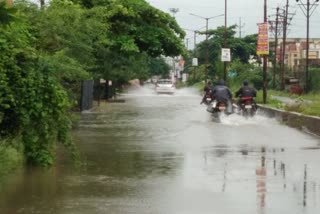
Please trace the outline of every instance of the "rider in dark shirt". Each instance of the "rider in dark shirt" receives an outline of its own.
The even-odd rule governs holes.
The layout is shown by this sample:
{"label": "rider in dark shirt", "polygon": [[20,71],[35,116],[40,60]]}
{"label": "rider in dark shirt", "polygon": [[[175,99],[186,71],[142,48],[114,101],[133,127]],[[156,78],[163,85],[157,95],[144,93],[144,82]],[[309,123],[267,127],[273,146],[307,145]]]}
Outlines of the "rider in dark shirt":
{"label": "rider in dark shirt", "polygon": [[235,97],[239,97],[240,99],[238,100],[238,104],[240,107],[243,101],[244,100],[240,98],[247,97],[251,97],[254,102],[253,96],[254,97],[256,97],[256,90],[254,88],[250,87],[248,81],[244,81],[243,84],[243,86],[235,93]]}
{"label": "rider in dark shirt", "polygon": [[204,91],[204,95],[200,104],[205,103],[207,103],[207,97],[211,97],[212,86],[212,82],[210,81],[208,81],[207,86],[206,84],[203,90]]}
{"label": "rider in dark shirt", "polygon": [[223,80],[219,80],[219,81],[215,87],[214,87],[212,91],[212,95],[217,102],[224,102],[227,106],[227,113],[230,114],[233,112],[231,98],[232,100],[232,94],[230,90],[226,85],[225,87],[225,83]]}
{"label": "rider in dark shirt", "polygon": [[221,101],[226,103],[231,100],[232,96],[232,94],[230,90],[225,84],[223,80],[220,80],[214,88],[213,87],[212,94],[213,96],[218,102]]}

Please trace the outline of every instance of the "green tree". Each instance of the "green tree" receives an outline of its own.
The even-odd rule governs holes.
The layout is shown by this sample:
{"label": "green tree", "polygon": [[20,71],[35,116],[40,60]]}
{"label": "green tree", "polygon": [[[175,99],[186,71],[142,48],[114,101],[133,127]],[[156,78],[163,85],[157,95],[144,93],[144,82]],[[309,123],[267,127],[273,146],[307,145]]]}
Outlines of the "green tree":
{"label": "green tree", "polygon": [[94,70],[95,75],[110,79],[114,81],[125,81],[132,77],[138,77],[144,74],[144,78],[151,75],[153,71],[144,66],[148,64],[149,57],[155,58],[162,55],[167,56],[174,56],[185,53],[185,49],[182,40],[186,33],[178,26],[175,20],[170,15],[152,7],[143,0],[128,0],[112,1],[106,0],[104,1],[97,1],[92,9],[99,7],[105,8],[109,13],[107,20],[109,26],[107,35],[110,43],[97,47],[95,56],[97,60],[96,67]]}
{"label": "green tree", "polygon": [[[197,45],[197,51],[199,59],[199,63],[201,64],[205,63],[206,59],[206,50],[208,47],[209,71],[209,76],[217,76],[222,79],[223,67],[221,61],[221,50],[224,46],[225,30],[224,25],[216,29],[212,29],[208,31],[209,36],[208,45],[205,40]],[[236,24],[227,28],[226,35],[227,41],[227,47],[231,49],[231,56],[232,60],[238,60],[243,63],[248,63],[250,56],[255,56],[256,45],[257,35],[249,35],[243,38],[235,38],[236,30],[235,32]],[[204,34],[207,32],[199,32]]]}
{"label": "green tree", "polygon": [[[84,79],[101,78],[110,79],[121,84],[133,78],[145,79],[156,72],[165,73],[168,69],[158,56],[174,56],[186,53],[183,43],[184,32],[173,17],[151,6],[143,0],[102,0],[81,2],[85,7],[68,0],[53,0],[47,5],[40,8],[33,3],[23,1],[15,3],[14,8],[6,9],[2,3],[0,7],[0,135],[1,139],[9,138],[16,135],[20,135],[24,146],[25,156],[30,163],[40,165],[50,165],[54,162],[56,142],[61,142],[74,149],[68,135],[71,123],[67,115],[70,108],[70,102],[78,99],[80,81]],[[161,65],[160,70],[153,69],[156,64]]]}
{"label": "green tree", "polygon": [[149,60],[149,66],[150,74],[153,75],[159,75],[163,77],[167,77],[169,75],[170,67],[165,61],[166,60],[162,57],[154,58],[150,57]]}
{"label": "green tree", "polygon": [[27,161],[33,164],[42,165],[52,165],[55,155],[55,146],[57,142],[61,142],[68,146],[74,148],[68,135],[70,127],[70,121],[67,115],[67,111],[69,104],[66,94],[53,72],[43,62],[42,58],[33,45],[37,40],[32,34],[32,26],[27,23],[20,15],[16,13],[18,21],[11,22],[9,26],[0,26],[0,116],[0,139],[6,139],[21,135],[24,150]]}
{"label": "green tree", "polygon": [[0,25],[4,24],[8,24],[9,23],[13,20],[14,20],[14,16],[13,14],[15,13],[15,9],[13,8],[8,8],[6,5],[5,1],[1,0],[0,3]]}

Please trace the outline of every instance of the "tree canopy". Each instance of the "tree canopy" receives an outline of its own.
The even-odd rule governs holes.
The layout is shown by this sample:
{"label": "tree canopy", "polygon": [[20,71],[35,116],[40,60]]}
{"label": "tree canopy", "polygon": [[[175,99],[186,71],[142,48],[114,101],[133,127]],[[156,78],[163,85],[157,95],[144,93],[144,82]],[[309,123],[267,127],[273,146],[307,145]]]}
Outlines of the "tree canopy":
{"label": "tree canopy", "polygon": [[[224,26],[217,27],[216,29],[211,29],[207,31],[209,32],[203,31],[197,33],[204,34],[208,33],[208,41],[203,41],[196,45],[196,51],[190,54],[192,55],[196,53],[195,57],[199,59],[199,64],[205,64],[207,56],[207,48],[208,50],[208,63],[209,61],[208,70],[208,74],[210,78],[223,78],[223,64],[221,61],[221,50],[225,45],[225,37],[226,39],[226,48],[230,48],[231,54],[231,58],[232,62],[239,62],[247,65],[251,56],[256,56],[256,47],[257,35],[249,35],[242,38],[237,38],[235,30],[237,26],[235,25],[227,27],[226,32]],[[201,68],[204,69],[204,66]]]}
{"label": "tree canopy", "polygon": [[[56,143],[61,142],[70,148],[75,149],[68,135],[71,126],[68,112],[78,99],[81,80],[99,78],[111,79],[115,82],[126,83],[129,79],[138,78],[145,79],[155,73],[167,72],[168,68],[164,66],[162,56],[173,56],[185,53],[183,42],[184,32],[178,25],[173,17],[151,6],[143,0],[111,0],[85,1],[53,0],[40,8],[35,4],[24,0],[15,2],[12,8],[8,8],[1,2],[0,7],[0,131],[0,139],[9,138],[17,135],[21,136],[26,158],[28,162],[39,165],[51,165],[54,160]],[[158,70],[154,68],[156,64],[162,65]]]}

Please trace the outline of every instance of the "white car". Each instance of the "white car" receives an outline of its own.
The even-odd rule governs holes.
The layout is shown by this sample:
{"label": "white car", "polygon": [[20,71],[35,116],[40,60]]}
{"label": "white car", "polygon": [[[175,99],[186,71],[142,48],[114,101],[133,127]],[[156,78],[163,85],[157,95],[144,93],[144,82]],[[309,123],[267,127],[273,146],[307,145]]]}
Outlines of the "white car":
{"label": "white car", "polygon": [[155,86],[155,91],[158,93],[167,93],[172,94],[174,93],[176,88],[175,89],[175,84],[172,80],[168,79],[161,79],[159,80],[158,80]]}

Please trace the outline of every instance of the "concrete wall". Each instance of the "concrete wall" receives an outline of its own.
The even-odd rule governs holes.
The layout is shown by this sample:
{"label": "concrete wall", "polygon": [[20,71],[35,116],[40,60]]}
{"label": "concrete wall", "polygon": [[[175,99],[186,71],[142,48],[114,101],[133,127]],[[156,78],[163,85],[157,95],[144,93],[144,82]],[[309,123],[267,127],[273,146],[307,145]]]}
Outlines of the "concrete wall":
{"label": "concrete wall", "polygon": [[308,116],[297,113],[284,111],[279,109],[271,108],[260,105],[259,104],[259,109],[264,113],[270,117],[274,117],[275,118],[279,121],[291,127],[293,127],[307,132],[320,136],[320,117],[312,116]]}

